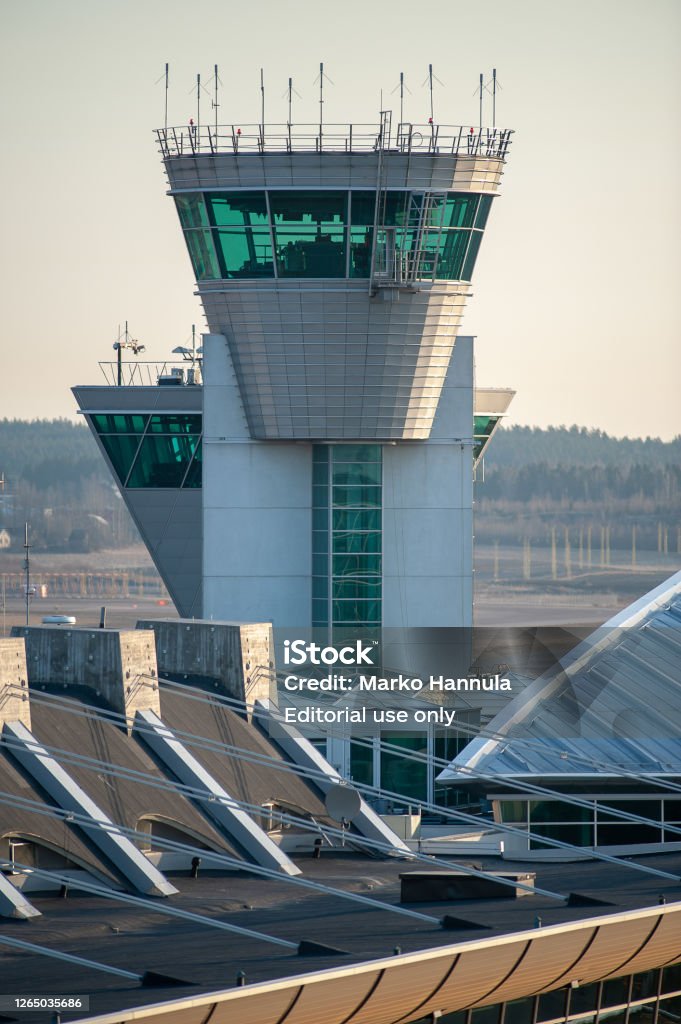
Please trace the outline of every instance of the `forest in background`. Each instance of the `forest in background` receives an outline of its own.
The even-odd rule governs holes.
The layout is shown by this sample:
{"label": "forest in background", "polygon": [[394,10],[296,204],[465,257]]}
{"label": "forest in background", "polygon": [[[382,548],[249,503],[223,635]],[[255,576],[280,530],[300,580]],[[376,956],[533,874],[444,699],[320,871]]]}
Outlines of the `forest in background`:
{"label": "forest in background", "polygon": [[[681,550],[681,436],[673,440],[613,438],[601,431],[575,427],[534,428],[517,426],[498,429],[476,474],[476,543],[548,547],[560,541],[580,545],[616,549],[670,553]],[[24,540],[17,535],[25,520],[30,521],[32,540],[37,549],[60,551],[114,548],[136,543],[139,537],[86,424],[61,419],[28,421],[0,419],[0,528],[9,531],[14,551]]]}

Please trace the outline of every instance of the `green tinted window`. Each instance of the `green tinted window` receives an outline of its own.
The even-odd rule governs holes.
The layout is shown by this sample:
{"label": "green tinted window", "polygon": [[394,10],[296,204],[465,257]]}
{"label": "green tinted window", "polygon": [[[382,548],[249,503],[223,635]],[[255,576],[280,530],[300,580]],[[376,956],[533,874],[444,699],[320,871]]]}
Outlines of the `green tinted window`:
{"label": "green tinted window", "polygon": [[185,237],[196,279],[198,280],[217,279],[221,278],[221,273],[212,239],[211,232],[207,230],[186,230]]}
{"label": "green tinted window", "polygon": [[[427,776],[428,768],[425,761],[411,761],[397,753],[381,750],[380,761],[380,783],[383,788],[403,794],[407,799],[418,800],[425,800],[427,796]],[[423,732],[417,734],[401,732],[397,733],[381,732],[382,741],[401,748],[410,753],[427,753],[427,734]]]}
{"label": "green tinted window", "polygon": [[381,219],[384,225],[388,226],[401,225],[406,224],[408,219],[410,206],[410,193],[405,191],[388,191],[386,195],[384,215]]}
{"label": "green tinted window", "polygon": [[381,463],[375,463],[353,464],[335,463],[333,467],[333,485],[347,485],[351,486],[364,485],[381,485]]}
{"label": "green tinted window", "polygon": [[129,478],[127,486],[133,488],[151,488],[180,487],[199,440],[198,436],[188,435],[155,435],[147,434],[143,440]]}
{"label": "green tinted window", "polygon": [[274,272],[270,234],[268,230],[237,229],[216,229],[215,233],[217,246],[223,269],[223,276],[227,278],[242,277],[274,277]]}
{"label": "green tinted window", "polygon": [[479,198],[479,203],[477,213],[475,220],[475,227],[481,230],[485,228],[491,207],[493,197],[486,195],[481,195]]}
{"label": "green tinted window", "polygon": [[204,202],[203,197],[200,193],[175,196],[175,202],[182,226],[184,229],[207,227],[209,223],[206,208]]}
{"label": "green tinted window", "polygon": [[186,414],[156,414],[151,416],[148,429],[151,433],[182,433],[195,434],[201,432],[202,417],[200,415]]}
{"label": "green tinted window", "polygon": [[355,463],[376,462],[381,462],[381,449],[380,445],[350,445],[340,444],[331,446],[331,451],[334,464],[345,462]]}
{"label": "green tinted window", "polygon": [[333,555],[333,576],[362,575],[360,576],[380,575],[381,569],[381,553],[359,554],[344,554]]}
{"label": "green tinted window", "polygon": [[333,620],[334,624],[350,624],[379,623],[381,619],[381,602],[377,600],[336,601],[332,601]]}
{"label": "green tinted window", "polygon": [[338,578],[334,578],[333,585],[333,599],[344,600],[373,599],[381,599],[381,580],[379,576],[372,579]]}
{"label": "green tinted window", "polygon": [[269,227],[266,199],[264,191],[260,192],[206,193],[206,199],[210,213],[211,223],[217,226],[250,227]]}
{"label": "green tinted window", "polygon": [[373,233],[372,227],[357,227],[353,226],[350,231],[350,259],[349,276],[353,278],[369,278],[371,269],[371,256]]}
{"label": "green tinted window", "polygon": [[461,230],[433,231],[424,232],[422,239],[421,276],[426,277],[434,274],[436,279],[457,280],[461,278],[463,263],[471,232]]}
{"label": "green tinted window", "polygon": [[277,273],[279,277],[326,278],[346,277],[346,260],[345,229],[341,226],[336,230],[318,232],[312,229],[284,227],[275,229],[275,239],[277,258]]}
{"label": "green tinted window", "polygon": [[124,485],[140,443],[141,435],[113,434],[109,435],[101,435],[100,440],[111,462],[120,483]]}
{"label": "green tinted window", "polygon": [[333,535],[333,549],[334,553],[381,553],[381,532],[356,533],[352,532],[335,531]]}
{"label": "green tinted window", "polygon": [[312,228],[320,232],[336,230],[347,222],[347,193],[343,191],[274,191],[269,194],[271,213],[276,228]]}
{"label": "green tinted window", "polygon": [[466,193],[448,193],[443,224],[446,227],[463,227],[467,228],[473,226],[478,205],[478,195]]}
{"label": "green tinted window", "polygon": [[91,419],[98,433],[143,433],[146,427],[148,416],[141,414],[92,414]]}
{"label": "green tinted window", "polygon": [[373,785],[373,751],[371,747],[357,744],[358,743],[350,743],[350,774],[352,781],[365,785]]}
{"label": "green tinted window", "polygon": [[465,281],[471,280],[480,245],[483,237],[481,232],[473,231],[471,236],[461,277]]}
{"label": "green tinted window", "polygon": [[351,204],[350,211],[350,218],[352,226],[373,226],[375,215],[375,191],[352,191],[350,199]]}
{"label": "green tinted window", "polygon": [[183,484],[183,488],[202,488],[202,444],[200,440],[194,453],[194,457],[191,463]]}
{"label": "green tinted window", "polygon": [[334,508],[380,508],[381,504],[381,487],[344,487],[334,486],[333,491],[333,504]]}
{"label": "green tinted window", "polygon": [[381,518],[380,509],[345,510],[339,509],[334,509],[333,514],[333,526],[334,530],[345,531],[376,531],[380,530],[381,524]]}

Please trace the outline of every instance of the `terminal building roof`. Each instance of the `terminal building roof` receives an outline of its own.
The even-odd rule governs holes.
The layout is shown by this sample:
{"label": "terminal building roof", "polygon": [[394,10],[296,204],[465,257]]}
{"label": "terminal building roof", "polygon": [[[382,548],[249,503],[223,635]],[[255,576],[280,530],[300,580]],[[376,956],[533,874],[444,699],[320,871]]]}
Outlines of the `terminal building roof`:
{"label": "terminal building roof", "polygon": [[439,783],[474,781],[474,776],[552,777],[563,780],[620,776],[629,784],[636,775],[681,775],[681,572],[615,616],[584,640],[552,670],[531,684],[489,723],[483,736],[474,739],[439,777]]}

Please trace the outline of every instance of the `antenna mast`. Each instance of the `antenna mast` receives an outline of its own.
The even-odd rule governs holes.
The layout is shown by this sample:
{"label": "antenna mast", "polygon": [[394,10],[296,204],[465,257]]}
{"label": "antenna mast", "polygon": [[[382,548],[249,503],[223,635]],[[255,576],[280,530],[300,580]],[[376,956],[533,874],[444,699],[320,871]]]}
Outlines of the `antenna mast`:
{"label": "antenna mast", "polygon": [[168,103],[169,81],[169,65],[166,61],[165,68],[165,99],[164,120],[164,124],[165,130],[167,133],[168,123]]}
{"label": "antenna mast", "polygon": [[264,71],[262,67],[260,70],[260,80],[261,102],[261,122],[263,133],[264,136],[265,118],[265,98],[264,75]]}
{"label": "antenna mast", "polygon": [[434,123],[434,113],[433,90],[433,65],[429,63],[428,70],[429,89],[430,95],[430,112],[431,124]]}
{"label": "antenna mast", "polygon": [[217,63],[214,67],[214,97],[213,104],[215,112],[215,125],[216,147],[217,149],[218,125],[218,86],[219,82],[218,71],[218,66]]}
{"label": "antenna mast", "polygon": [[30,550],[28,524],[28,522],[25,522],[25,540],[24,544],[25,554],[24,566],[25,574],[25,623],[28,627],[30,619],[30,558],[29,554]]}
{"label": "antenna mast", "polygon": [[320,95],[319,104],[320,112],[319,116],[320,124],[320,143],[321,139],[323,122],[323,92],[324,70],[324,66],[323,62],[320,62],[320,72],[319,76],[320,84]]}
{"label": "antenna mast", "polygon": [[482,131],[483,109],[483,75],[484,74],[480,73],[479,78],[479,95],[480,99],[479,106],[479,132],[481,138]]}
{"label": "antenna mast", "polygon": [[497,75],[496,68],[493,68],[492,73],[493,90],[492,93],[493,98],[492,115],[492,127],[495,128],[496,126],[496,97]]}
{"label": "antenna mast", "polygon": [[197,78],[197,126],[197,139],[200,132],[200,100],[201,82],[201,78],[200,73],[197,73],[196,80]]}

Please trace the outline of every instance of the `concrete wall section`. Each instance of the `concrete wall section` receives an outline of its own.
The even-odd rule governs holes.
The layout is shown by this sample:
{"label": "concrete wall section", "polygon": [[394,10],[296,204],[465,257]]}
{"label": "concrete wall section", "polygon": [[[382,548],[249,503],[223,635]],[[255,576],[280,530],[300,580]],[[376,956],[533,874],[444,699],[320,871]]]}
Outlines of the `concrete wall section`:
{"label": "concrete wall section", "polygon": [[250,439],[225,338],[216,334],[204,337],[204,462],[203,513],[204,554],[203,581],[204,618],[249,621],[272,620],[276,626],[303,626],[311,620],[311,447],[305,444],[256,442]]}
{"label": "concrete wall section", "polygon": [[151,631],[121,631],[110,629],[65,629],[58,627],[13,627],[12,636],[24,638],[26,646],[26,664],[30,686],[53,685],[86,687],[115,711],[130,719],[137,709],[149,708],[160,712],[157,678],[157,668],[154,636]]}
{"label": "concrete wall section", "polygon": [[240,701],[252,702],[257,698],[268,698],[270,690],[270,672],[274,670],[274,653],[271,627],[269,623],[231,623],[223,622],[167,619],[167,620],[138,620],[137,629],[154,630],[159,674],[190,682],[207,684],[227,696]]}
{"label": "concrete wall section", "polygon": [[472,625],[472,444],[473,422],[473,338],[462,337],[457,340],[430,440],[424,444],[383,446],[383,627],[409,628],[459,627]]}
{"label": "concrete wall section", "polygon": [[20,721],[26,728],[31,729],[31,723],[25,643],[22,638],[14,637],[0,640],[0,728],[5,722]]}

